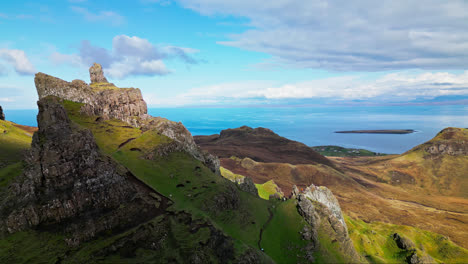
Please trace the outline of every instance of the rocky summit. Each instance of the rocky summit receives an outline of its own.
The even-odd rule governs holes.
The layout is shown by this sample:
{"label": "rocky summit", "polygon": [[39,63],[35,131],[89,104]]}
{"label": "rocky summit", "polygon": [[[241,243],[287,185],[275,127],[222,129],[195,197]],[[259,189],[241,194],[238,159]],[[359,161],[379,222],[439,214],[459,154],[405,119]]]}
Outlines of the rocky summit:
{"label": "rocky summit", "polygon": [[91,83],[108,83],[107,79],[105,78],[103,70],[101,65],[96,63],[95,63],[90,67],[89,71],[90,75]]}
{"label": "rocky summit", "polygon": [[83,104],[80,110],[81,113],[88,116],[95,116],[100,120],[118,119],[126,123],[131,126],[138,127],[145,131],[153,129],[166,136],[174,140],[174,143],[166,146],[166,149],[159,149],[162,154],[178,150],[182,150],[186,151],[209,166],[214,172],[219,172],[219,160],[213,156],[202,151],[195,143],[192,136],[183,124],[170,121],[164,118],[158,117],[153,117],[148,115],[146,102],[143,99],[140,89],[134,88],[118,88],[114,84],[108,83],[103,75],[102,66],[96,63],[90,68],[91,85],[81,80],[75,80],[68,82],[52,76],[42,73],[37,73],[35,77],[35,84],[40,99],[50,96],[55,96],[59,98]]}

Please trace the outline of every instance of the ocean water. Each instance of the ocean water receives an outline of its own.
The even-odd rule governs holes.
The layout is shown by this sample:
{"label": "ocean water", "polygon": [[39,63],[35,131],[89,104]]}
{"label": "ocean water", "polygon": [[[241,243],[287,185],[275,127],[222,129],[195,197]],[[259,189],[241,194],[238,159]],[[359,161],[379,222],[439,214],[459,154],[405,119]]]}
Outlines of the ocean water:
{"label": "ocean water", "polygon": [[[328,145],[336,145],[355,148],[362,148],[382,153],[402,153],[417,145],[429,140],[445,127],[468,127],[468,105],[445,105],[441,106],[349,106],[341,107],[331,106],[309,107],[263,107],[241,108],[149,108],[149,115],[164,117],[174,121],[182,122],[193,135],[204,135],[217,134],[223,129],[239,127],[245,125],[253,127],[267,127],[283,137],[302,142],[309,146]],[[36,126],[36,119],[37,110],[5,110],[7,119],[20,124]],[[416,133],[400,135],[360,134],[338,134],[333,131],[346,130],[361,130],[364,129],[415,129]]]}

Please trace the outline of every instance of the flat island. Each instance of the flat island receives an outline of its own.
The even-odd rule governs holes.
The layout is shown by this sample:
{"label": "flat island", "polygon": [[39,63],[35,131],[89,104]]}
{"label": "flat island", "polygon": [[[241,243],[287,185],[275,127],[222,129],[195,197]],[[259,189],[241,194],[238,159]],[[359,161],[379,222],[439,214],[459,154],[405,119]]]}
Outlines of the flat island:
{"label": "flat island", "polygon": [[359,130],[341,131],[335,131],[335,133],[347,133],[366,134],[408,134],[416,132],[414,131],[416,130],[408,129],[393,129],[389,130]]}

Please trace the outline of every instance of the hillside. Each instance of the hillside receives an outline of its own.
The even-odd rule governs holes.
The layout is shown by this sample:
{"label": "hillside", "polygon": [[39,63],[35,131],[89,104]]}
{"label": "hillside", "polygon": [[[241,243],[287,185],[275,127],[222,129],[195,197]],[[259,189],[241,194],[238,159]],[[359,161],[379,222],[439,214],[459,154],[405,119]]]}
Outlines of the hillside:
{"label": "hillside", "polygon": [[204,150],[221,158],[229,158],[232,156],[243,158],[248,157],[256,161],[263,162],[283,162],[293,164],[324,164],[329,166],[333,166],[332,162],[309,147],[302,143],[284,138],[280,136],[268,129],[259,127],[255,129],[245,126],[239,128],[222,130],[219,135],[203,136],[194,136],[195,142]]}
{"label": "hillside", "polygon": [[99,65],[95,64],[90,70],[92,84],[77,80],[67,82],[42,73],[36,75],[35,81],[39,96],[38,131],[34,134],[31,147],[13,174],[9,167],[0,169],[0,176],[8,174],[8,181],[0,186],[0,263],[218,263],[309,263],[315,260],[322,263],[349,263],[364,260],[356,252],[347,232],[346,224],[330,212],[329,206],[337,207],[337,202],[330,193],[326,200],[313,200],[313,196],[301,206],[298,199],[283,201],[262,199],[219,175],[219,159],[200,150],[195,144],[191,135],[182,124],[149,116],[146,111],[146,105],[138,89],[130,88],[121,89],[107,82]]}
{"label": "hillside", "polygon": [[[468,200],[464,198],[463,193],[468,162],[465,150],[466,146],[466,129],[449,128],[442,131],[432,140],[415,148],[408,152],[401,155],[391,155],[375,157],[330,157],[337,169],[322,164],[302,164],[296,165],[279,162],[260,162],[247,158],[221,158],[221,166],[238,177],[251,177],[256,185],[262,185],[272,181],[279,186],[286,196],[291,195],[294,184],[303,190],[312,183],[329,187],[337,197],[344,212],[354,219],[368,223],[381,222],[423,229],[431,232],[435,235],[440,234],[448,237],[457,244],[467,248],[466,238],[468,234],[462,230],[466,230],[466,224],[468,220]],[[414,181],[407,181],[404,176],[414,178]],[[452,184],[442,185],[442,181],[450,181]],[[368,252],[375,252],[373,248]]]}

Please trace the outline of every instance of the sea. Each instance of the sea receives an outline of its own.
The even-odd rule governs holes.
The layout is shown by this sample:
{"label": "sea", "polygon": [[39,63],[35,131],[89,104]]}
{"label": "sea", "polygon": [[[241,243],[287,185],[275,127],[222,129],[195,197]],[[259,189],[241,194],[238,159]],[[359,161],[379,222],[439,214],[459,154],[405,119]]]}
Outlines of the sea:
{"label": "sea", "polygon": [[[446,127],[459,127],[468,128],[468,105],[411,105],[409,106],[325,106],[303,107],[231,107],[227,108],[215,107],[150,108],[148,112],[153,116],[161,116],[173,121],[182,122],[193,135],[204,135],[219,134],[221,130],[244,126],[269,128],[281,136],[298,141],[310,146],[336,145],[351,148],[361,148],[380,153],[399,154],[429,140]],[[36,118],[37,110],[5,110],[6,119],[20,124],[32,126],[37,126]],[[335,131],[350,130],[374,130],[377,129],[412,129],[417,132],[410,134],[344,134],[334,133]]]}

